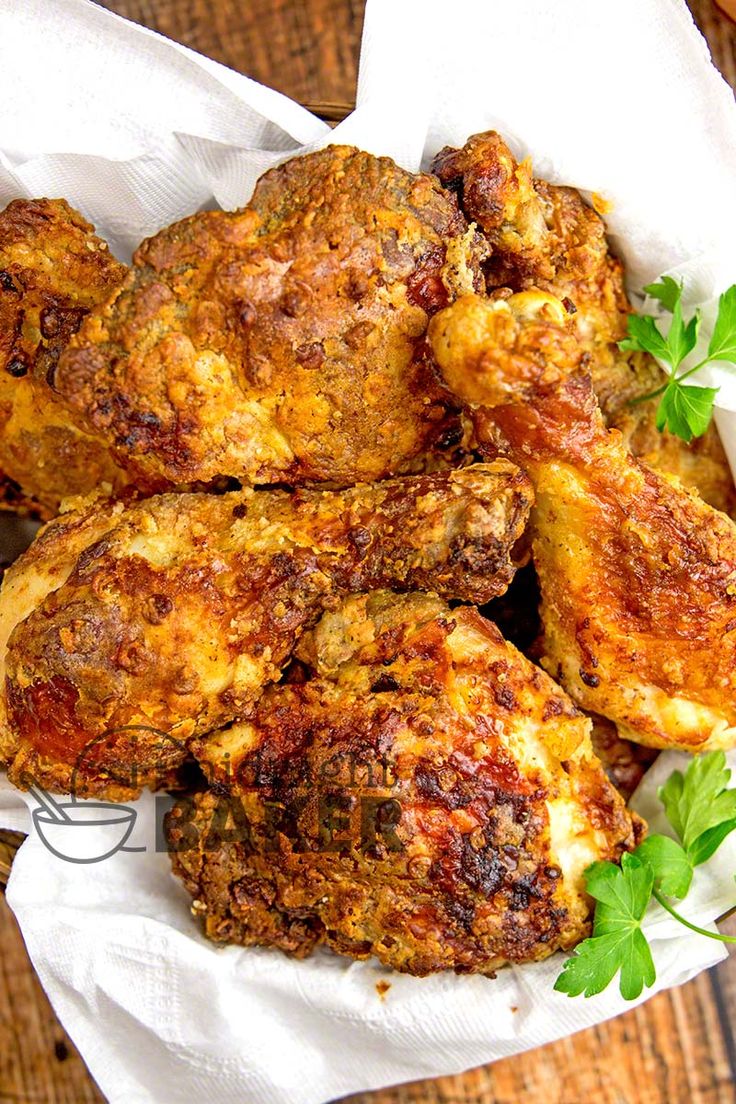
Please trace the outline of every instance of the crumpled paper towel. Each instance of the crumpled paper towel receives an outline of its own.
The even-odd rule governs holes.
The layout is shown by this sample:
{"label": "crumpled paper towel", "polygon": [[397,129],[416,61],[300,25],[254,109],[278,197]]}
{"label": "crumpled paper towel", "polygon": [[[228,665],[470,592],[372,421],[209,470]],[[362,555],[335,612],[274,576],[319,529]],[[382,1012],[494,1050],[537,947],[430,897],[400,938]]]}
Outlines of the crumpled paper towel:
{"label": "crumpled paper towel", "polygon": [[259,177],[268,168],[330,133],[327,125],[288,98],[191,51],[82,0],[4,0],[0,8],[0,91],[0,204],[18,196],[64,196],[93,221],[117,254],[126,260],[142,238],[204,206],[244,204]]}
{"label": "crumpled paper towel", "polygon": [[[370,0],[366,17],[356,111],[333,131],[285,97],[81,0],[4,0],[0,8],[0,204],[19,195],[63,195],[86,214],[124,258],[145,234],[201,207],[245,203],[260,172],[290,155],[335,140],[355,143],[415,169],[446,142],[461,143],[469,133],[496,125],[520,154],[532,153],[540,176],[601,193],[614,204],[608,223],[636,287],[667,270],[686,274],[693,301],[706,302],[732,282],[736,239],[732,184],[736,171],[736,110],[681,0],[455,0],[451,10],[437,0]],[[325,952],[299,964],[275,952],[215,947],[204,940],[190,914],[188,896],[170,875],[168,857],[155,851],[156,798],[148,794],[139,801],[133,840],[145,853],[117,855],[93,867],[55,860],[33,831],[17,856],[7,894],[44,987],[102,1090],[114,1104],[174,1104],[204,1097],[226,1104],[318,1104],[352,1091],[469,1068],[567,1035],[627,1009],[614,987],[597,998],[571,1000],[551,990],[562,959],[500,972],[497,980],[449,975],[418,979],[390,973],[375,963],[353,963]],[[687,933],[656,907],[648,921],[661,988],[682,983],[724,957],[723,945]],[[704,925],[735,903],[736,841],[730,839],[708,866],[698,871],[687,914]],[[681,760],[670,753],[659,758],[634,801],[659,829],[655,788]],[[0,824],[29,831],[28,801],[1,780]],[[736,458],[736,426],[729,426],[736,387],[724,372],[722,426]],[[377,981],[391,982],[384,1000],[376,992]]]}

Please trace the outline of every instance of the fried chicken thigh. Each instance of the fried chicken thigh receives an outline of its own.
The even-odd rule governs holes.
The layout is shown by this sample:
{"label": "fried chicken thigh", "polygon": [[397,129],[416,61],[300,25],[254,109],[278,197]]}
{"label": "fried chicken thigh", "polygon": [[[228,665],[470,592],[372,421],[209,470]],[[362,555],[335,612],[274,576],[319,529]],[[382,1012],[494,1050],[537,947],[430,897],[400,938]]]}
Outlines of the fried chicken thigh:
{"label": "fried chicken thigh", "polygon": [[604,220],[573,188],[557,186],[533,177],[529,160],[518,163],[502,138],[493,131],[472,136],[462,149],[445,148],[436,156],[434,168],[445,185],[457,194],[466,216],[483,230],[493,250],[485,268],[489,289],[507,287],[516,292],[532,289],[546,290],[562,301],[572,318],[577,337],[587,356],[594,390],[608,424],[621,429],[631,450],[659,470],[674,474],[716,508],[732,513],[736,508],[736,494],[730,469],[715,426],[688,445],[668,432],[660,433],[654,426],[656,402],[633,406],[629,403],[656,390],[667,379],[655,360],[645,353],[621,351],[617,343],[626,336],[630,304],[625,291],[623,265],[609,250]]}
{"label": "fried chicken thigh", "polygon": [[275,947],[302,958],[321,943],[353,958],[377,957],[386,965],[419,976],[447,968],[489,974],[503,963],[535,961],[574,944],[588,932],[589,903],[584,892],[583,870],[592,860],[617,858],[635,842],[635,824],[590,749],[590,723],[546,675],[503,640],[497,629],[471,608],[451,609],[435,596],[376,593],[348,598],[302,639],[299,648],[306,681],[270,687],[246,719],[197,748],[213,784],[207,793],[183,800],[169,816],[167,828],[174,867],[195,899],[194,908],[212,939]]}
{"label": "fried chicken thigh", "polygon": [[422,340],[429,316],[460,293],[480,286],[481,236],[470,232],[454,200],[431,175],[407,173],[389,160],[343,146],[334,146],[280,165],[260,179],[248,208],[235,212],[202,212],[166,229],[139,247],[130,278],[113,301],[88,319],[61,361],[56,384],[82,428],[105,437],[140,484],[156,491],[177,484],[232,476],[244,483],[324,481],[346,485],[400,471],[429,448],[460,437],[458,418],[427,364]]}
{"label": "fried chicken thigh", "polygon": [[0,717],[0,757],[10,764],[10,778],[21,783],[25,771],[49,788],[68,790],[75,768],[77,789],[119,797],[116,781],[134,759],[144,782],[163,765],[167,771],[185,758],[187,740],[236,719],[279,674],[299,637],[340,594],[379,587],[428,590],[480,603],[504,591],[514,571],[512,552],[523,531],[532,499],[529,481],[515,466],[503,460],[452,472],[402,478],[343,491],[242,491],[219,496],[172,494],[136,502],[98,502],[52,522],[7,573],[0,594],[0,646],[5,653],[3,707]]}
{"label": "fried chicken thigh", "polygon": [[55,375],[60,354],[91,308],[105,300],[121,283],[127,269],[112,257],[105,243],[95,235],[91,226],[63,200],[18,200],[12,201],[0,215],[0,468],[2,472],[2,504],[8,509],[28,508],[47,517],[56,512],[61,498],[91,491],[102,484],[116,489],[126,481],[104,442],[94,434],[77,429],[55,393]]}
{"label": "fried chicken thigh", "polygon": [[545,293],[526,292],[502,302],[467,296],[436,317],[430,328],[430,340],[446,383],[471,407],[477,435],[490,453],[503,453],[526,470],[534,483],[537,501],[533,516],[533,556],[541,587],[545,667],[582,707],[616,722],[622,736],[655,747],[678,747],[692,752],[736,745],[736,525],[693,493],[631,457],[618,432],[605,428],[578,345],[561,303]]}

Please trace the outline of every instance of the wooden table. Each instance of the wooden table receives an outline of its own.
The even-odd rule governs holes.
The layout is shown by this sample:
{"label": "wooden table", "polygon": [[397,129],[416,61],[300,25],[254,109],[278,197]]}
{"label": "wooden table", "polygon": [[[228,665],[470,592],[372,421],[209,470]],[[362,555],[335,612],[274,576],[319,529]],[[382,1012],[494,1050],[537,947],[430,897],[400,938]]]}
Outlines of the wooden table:
{"label": "wooden table", "polygon": [[[351,1097],[351,1104],[554,1104],[730,1104],[736,1101],[736,1039],[730,1022],[736,1018],[736,957],[681,988],[658,996],[614,1021],[536,1051],[461,1075]],[[107,0],[106,6],[209,55],[304,102],[347,102],[353,98],[363,10],[362,0]],[[4,899],[0,897],[0,1103],[85,1104],[102,1100],[82,1061],[56,1019],[29,964],[21,937]],[[690,6],[724,75],[736,87],[736,27],[720,14],[712,0],[691,0]],[[726,928],[736,934],[736,920]]]}

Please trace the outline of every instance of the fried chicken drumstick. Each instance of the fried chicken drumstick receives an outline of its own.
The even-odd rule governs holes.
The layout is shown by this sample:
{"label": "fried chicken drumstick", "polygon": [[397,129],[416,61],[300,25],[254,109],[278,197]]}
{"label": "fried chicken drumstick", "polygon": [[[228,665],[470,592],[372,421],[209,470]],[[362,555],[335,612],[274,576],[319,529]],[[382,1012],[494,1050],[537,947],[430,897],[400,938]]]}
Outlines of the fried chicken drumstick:
{"label": "fried chicken drumstick", "polygon": [[517,162],[504,140],[494,131],[472,136],[461,149],[445,148],[437,156],[433,167],[445,185],[457,194],[466,217],[480,226],[491,247],[491,256],[484,266],[489,289],[507,287],[516,292],[539,288],[561,299],[571,316],[577,339],[586,353],[594,389],[607,423],[621,430],[631,451],[656,469],[673,474],[717,508],[731,514],[736,510],[736,494],[728,462],[714,425],[688,445],[668,432],[661,432],[655,427],[656,401],[630,404],[657,389],[667,378],[654,359],[644,353],[620,351],[618,344],[627,334],[627,316],[632,310],[625,291],[623,263],[610,252],[604,221],[574,188],[557,186],[533,176],[530,161]]}
{"label": "fried chicken drumstick", "polygon": [[248,718],[199,748],[213,783],[208,793],[183,800],[169,816],[168,833],[174,867],[195,899],[195,910],[212,939],[276,947],[302,958],[320,943],[358,959],[376,955],[385,965],[420,976],[446,968],[488,974],[504,963],[538,960],[574,944],[588,932],[589,905],[583,889],[583,870],[592,860],[617,858],[635,842],[635,824],[591,750],[588,722],[557,685],[502,638],[497,629],[471,608],[451,609],[435,596],[376,593],[348,598],[301,640],[298,653],[308,672],[305,682],[269,687]]}
{"label": "fried chicken drumstick", "polygon": [[287,662],[298,638],[339,595],[379,587],[428,590],[479,603],[504,591],[514,572],[513,549],[525,526],[532,498],[528,479],[513,465],[503,460],[452,472],[403,478],[343,491],[242,491],[219,496],[172,494],[133,503],[101,502],[52,522],[7,573],[0,594],[0,648],[6,650],[0,716],[0,757],[9,763],[10,779],[22,783],[26,771],[48,789],[69,789],[76,768],[76,791],[121,796],[115,780],[135,761],[144,785],[152,771],[176,766],[185,757],[187,740],[238,718]]}
{"label": "fried chicken drumstick", "polygon": [[114,300],[87,320],[58,365],[57,386],[81,428],[106,438],[139,485],[154,490],[231,476],[245,483],[324,481],[346,485],[406,470],[409,463],[444,441],[459,439],[459,421],[426,362],[422,341],[429,316],[461,292],[481,287],[479,236],[470,232],[454,198],[431,175],[407,173],[392,162],[345,146],[333,146],[283,164],[261,177],[249,206],[237,212],[202,212],[168,228],[139,247],[129,279]]}
{"label": "fried chicken drumstick", "polygon": [[0,214],[0,467],[4,508],[16,509],[25,507],[48,517],[57,511],[61,498],[91,491],[103,484],[118,489],[126,480],[105,443],[95,434],[76,429],[54,390],[59,355],[92,307],[104,301],[121,283],[126,271],[86,221],[63,200],[18,200],[11,202]]}
{"label": "fried chicken drumstick", "polygon": [[692,752],[736,745],[736,524],[695,495],[630,456],[618,431],[606,429],[578,346],[560,301],[543,292],[525,292],[501,302],[467,296],[435,317],[429,337],[445,381],[470,407],[477,437],[491,454],[504,454],[528,471],[536,490],[536,505],[532,518],[534,563],[541,583],[545,667],[582,707],[616,722],[622,736],[655,747],[678,747]]}

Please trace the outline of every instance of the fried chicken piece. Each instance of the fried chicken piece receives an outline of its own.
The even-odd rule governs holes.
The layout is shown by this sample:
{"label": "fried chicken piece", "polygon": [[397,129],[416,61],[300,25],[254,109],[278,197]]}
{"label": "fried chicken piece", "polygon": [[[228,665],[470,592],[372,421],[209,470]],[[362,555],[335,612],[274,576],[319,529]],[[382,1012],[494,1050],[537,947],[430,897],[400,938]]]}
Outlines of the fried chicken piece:
{"label": "fried chicken piece", "polygon": [[[19,783],[27,770],[47,788],[67,789],[75,766],[89,793],[117,794],[105,773],[121,776],[134,759],[144,781],[159,767],[162,740],[169,751],[164,765],[167,772],[185,757],[187,740],[237,718],[279,673],[299,637],[340,594],[380,587],[429,590],[479,603],[503,592],[514,572],[513,549],[525,526],[532,499],[529,481],[515,466],[504,460],[448,473],[402,478],[343,491],[241,491],[220,496],[172,494],[137,502],[99,502],[51,523],[7,573],[0,596],[0,644],[7,642],[4,677],[5,724],[0,731],[0,757],[10,763],[10,778]],[[135,726],[132,751],[125,726]]]}
{"label": "fried chicken piece", "polygon": [[581,707],[615,721],[622,736],[653,747],[675,747],[693,751],[736,746],[736,526],[727,516],[631,456],[617,431],[606,429],[562,303],[545,293],[527,292],[503,302],[465,297],[433,319],[429,336],[445,381],[472,408],[476,434],[490,452],[501,452],[526,469],[535,486],[537,503],[533,515],[533,556],[541,587],[545,666]]}
{"label": "fried chicken piece", "polygon": [[247,719],[197,748],[213,783],[211,792],[184,801],[169,816],[168,832],[174,868],[195,898],[195,910],[213,940],[277,947],[301,958],[321,943],[359,960],[375,955],[386,965],[418,976],[446,969],[489,974],[505,963],[535,961],[578,942],[588,931],[589,903],[584,891],[583,870],[592,860],[617,858],[636,841],[633,820],[591,751],[589,722],[551,680],[503,639],[497,629],[472,608],[450,609],[442,600],[422,594],[396,595],[378,592],[349,598],[300,642],[299,655],[310,673],[303,684],[270,687]]}
{"label": "fried chicken piece", "polygon": [[[479,612],[494,623],[505,639],[536,663],[541,659],[542,650],[539,585],[533,563],[530,559],[515,575],[508,589],[503,595],[482,607]],[[595,714],[590,714],[592,722],[592,745],[610,780],[627,802],[658,755],[659,751],[636,744],[620,736],[615,724]]]}
{"label": "fried chicken piece", "polygon": [[532,279],[538,283],[555,278],[560,259],[553,255],[552,235],[532,172],[531,160],[517,162],[507,144],[496,131],[488,131],[471,136],[462,148],[444,147],[435,157],[432,168],[444,186],[458,196],[460,207],[482,230],[491,247],[491,256],[486,265],[492,287],[509,286]]}
{"label": "fried chicken piece", "polygon": [[537,288],[553,293],[573,315],[575,333],[588,356],[594,389],[608,424],[620,428],[632,452],[659,470],[676,475],[713,506],[732,514],[736,506],[736,494],[730,469],[715,426],[689,445],[669,433],[659,434],[653,421],[656,403],[632,407],[630,401],[655,391],[667,378],[655,360],[645,353],[621,351],[617,345],[627,334],[627,317],[632,309],[625,291],[623,264],[610,253],[604,220],[573,188],[556,186],[534,177],[529,159],[518,164],[505,142],[495,131],[472,136],[462,149],[445,148],[436,156],[434,168],[445,185],[457,193],[466,216],[481,227],[493,248],[486,270],[489,288],[509,287],[516,292]]}
{"label": "fried chicken piece", "polygon": [[461,206],[468,218],[479,225],[491,244],[492,253],[486,267],[489,288],[507,287],[517,292],[532,289],[547,290],[561,300],[573,317],[576,335],[588,354],[593,386],[607,418],[626,406],[630,399],[654,390],[661,381],[661,369],[645,354],[620,351],[616,343],[627,335],[626,318],[631,309],[625,290],[622,263],[610,253],[604,221],[574,188],[556,186],[533,177],[530,159],[518,164],[506,143],[495,131],[473,135],[462,149],[445,148],[436,156],[434,168],[443,183],[459,194]]}
{"label": "fried chicken piece", "polygon": [[94,234],[93,227],[63,200],[18,200],[11,202],[0,215],[0,468],[3,474],[2,508],[27,510],[49,516],[56,512],[61,498],[90,491],[104,483],[115,489],[126,481],[105,444],[98,437],[75,428],[65,407],[59,403],[54,388],[59,355],[92,307],[103,302],[121,283],[127,269],[111,255],[105,242]]}
{"label": "fried chicken piece", "polygon": [[385,477],[440,443],[460,436],[457,417],[426,361],[422,340],[429,315],[462,292],[480,286],[480,236],[470,231],[454,200],[431,175],[407,173],[390,161],[344,146],[334,146],[284,163],[261,177],[249,206],[237,212],[201,212],[166,229],[139,247],[131,276],[119,295],[85,322],[59,366],[57,385],[82,427],[105,436],[137,480],[151,489],[230,476],[246,483],[325,481],[343,485]]}

